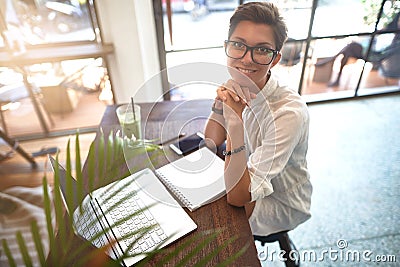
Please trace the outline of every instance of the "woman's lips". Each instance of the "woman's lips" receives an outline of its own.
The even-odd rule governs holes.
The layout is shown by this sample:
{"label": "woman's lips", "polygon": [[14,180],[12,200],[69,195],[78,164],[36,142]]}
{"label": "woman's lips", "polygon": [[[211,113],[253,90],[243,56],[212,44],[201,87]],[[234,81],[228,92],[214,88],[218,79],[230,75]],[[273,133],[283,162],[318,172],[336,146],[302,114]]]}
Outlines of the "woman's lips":
{"label": "woman's lips", "polygon": [[256,72],[256,70],[249,69],[237,67],[236,69],[242,73],[246,74],[250,74]]}

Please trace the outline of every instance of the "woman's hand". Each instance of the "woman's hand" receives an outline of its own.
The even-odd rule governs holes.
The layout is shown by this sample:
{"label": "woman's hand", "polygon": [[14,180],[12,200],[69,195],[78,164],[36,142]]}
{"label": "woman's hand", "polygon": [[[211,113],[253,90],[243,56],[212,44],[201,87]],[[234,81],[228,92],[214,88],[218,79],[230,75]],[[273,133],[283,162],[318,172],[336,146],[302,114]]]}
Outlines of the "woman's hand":
{"label": "woman's hand", "polygon": [[251,100],[256,98],[256,94],[253,92],[251,92],[249,87],[244,85],[239,84],[239,83],[232,79],[229,79],[224,85],[226,88],[230,90],[230,92],[234,94],[240,98],[239,100],[236,97],[235,100],[237,102],[240,100],[248,104]]}
{"label": "woman's hand", "polygon": [[217,90],[218,94],[218,99],[221,99],[223,108],[223,116],[226,122],[228,123],[233,121],[237,121],[242,119],[242,112],[245,107],[246,107],[246,103],[240,99],[237,95],[233,94],[232,93],[232,92],[224,87],[221,87]]}
{"label": "woman's hand", "polygon": [[[246,104],[248,103],[257,96],[255,93],[251,92],[249,87],[241,85],[237,82],[234,80],[230,79],[221,86],[225,88],[229,91],[230,96],[237,102],[241,101],[242,102]],[[223,100],[225,99],[220,98]]]}

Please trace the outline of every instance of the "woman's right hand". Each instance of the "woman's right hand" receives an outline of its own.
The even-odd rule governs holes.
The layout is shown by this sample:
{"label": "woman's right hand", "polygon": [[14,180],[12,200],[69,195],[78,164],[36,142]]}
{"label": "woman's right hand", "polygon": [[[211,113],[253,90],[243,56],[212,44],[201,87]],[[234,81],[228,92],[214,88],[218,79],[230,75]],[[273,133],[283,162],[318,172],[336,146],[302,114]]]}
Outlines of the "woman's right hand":
{"label": "woman's right hand", "polygon": [[225,102],[227,100],[226,95],[227,94],[222,92],[227,91],[232,98],[235,102],[241,102],[244,104],[248,105],[248,104],[251,100],[256,98],[256,94],[250,91],[250,88],[246,86],[242,86],[238,83],[232,79],[230,79],[217,89],[217,97],[223,101]]}
{"label": "woman's right hand", "polygon": [[242,119],[242,113],[247,104],[244,99],[242,99],[230,90],[225,87],[226,86],[222,86],[217,89],[217,93],[218,95],[216,99],[220,99],[222,102],[223,111],[223,115],[225,122],[229,123],[235,121],[241,121]]}

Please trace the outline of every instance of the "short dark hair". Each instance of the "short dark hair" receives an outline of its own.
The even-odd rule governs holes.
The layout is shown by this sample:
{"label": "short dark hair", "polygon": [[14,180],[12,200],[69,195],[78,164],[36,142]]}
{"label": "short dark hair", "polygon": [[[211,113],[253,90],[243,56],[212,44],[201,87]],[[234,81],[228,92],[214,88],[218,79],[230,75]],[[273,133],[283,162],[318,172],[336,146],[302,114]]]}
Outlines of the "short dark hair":
{"label": "short dark hair", "polygon": [[274,33],[275,45],[276,50],[280,51],[283,45],[287,38],[287,27],[285,22],[278,9],[274,4],[265,2],[250,2],[245,4],[238,6],[235,11],[230,20],[229,30],[228,35],[228,39],[230,38],[237,26],[241,21],[250,21],[256,23],[266,24],[272,27]]}

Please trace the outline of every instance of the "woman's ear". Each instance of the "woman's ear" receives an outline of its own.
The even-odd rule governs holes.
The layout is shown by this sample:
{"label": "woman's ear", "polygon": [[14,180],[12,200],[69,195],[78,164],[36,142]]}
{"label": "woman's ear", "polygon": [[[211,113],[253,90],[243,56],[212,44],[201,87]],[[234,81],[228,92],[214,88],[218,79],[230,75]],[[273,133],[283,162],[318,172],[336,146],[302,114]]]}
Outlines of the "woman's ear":
{"label": "woman's ear", "polygon": [[272,62],[271,64],[271,68],[275,66],[280,60],[282,55],[281,56],[281,52],[278,52],[276,57],[275,58]]}

